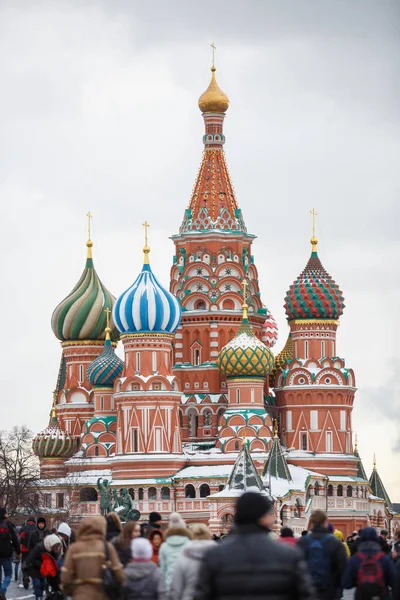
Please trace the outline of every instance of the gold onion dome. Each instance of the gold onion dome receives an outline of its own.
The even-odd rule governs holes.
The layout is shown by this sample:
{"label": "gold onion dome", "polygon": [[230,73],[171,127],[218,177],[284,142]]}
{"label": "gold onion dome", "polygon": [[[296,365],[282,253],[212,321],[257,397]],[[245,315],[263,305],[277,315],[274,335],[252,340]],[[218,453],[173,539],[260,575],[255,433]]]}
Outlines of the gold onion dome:
{"label": "gold onion dome", "polygon": [[227,96],[220,88],[216,80],[215,73],[216,69],[214,65],[211,68],[211,80],[207,89],[200,97],[198,101],[198,105],[202,113],[208,113],[212,112],[221,113],[225,113],[229,106],[229,100]]}
{"label": "gold onion dome", "polygon": [[247,309],[248,307],[246,303],[243,306],[243,314],[242,323],[236,336],[221,349],[217,359],[217,365],[220,371],[227,377],[257,377],[264,378],[272,371],[274,364],[274,357],[270,349],[261,341],[256,337],[248,320]]}
{"label": "gold onion dome", "polygon": [[277,373],[282,367],[286,361],[293,359],[293,345],[292,336],[290,332],[287,339],[287,340],[284,346],[280,352],[279,352],[275,358],[275,362],[274,367],[270,374],[269,383],[270,387],[274,387],[275,383],[275,378]]}
{"label": "gold onion dome", "polygon": [[49,425],[42,431],[35,436],[32,443],[33,453],[41,459],[48,458],[62,458],[66,459],[71,457],[79,450],[79,438],[69,434],[62,430],[57,419],[56,404],[56,392],[54,392],[53,405],[50,415]]}

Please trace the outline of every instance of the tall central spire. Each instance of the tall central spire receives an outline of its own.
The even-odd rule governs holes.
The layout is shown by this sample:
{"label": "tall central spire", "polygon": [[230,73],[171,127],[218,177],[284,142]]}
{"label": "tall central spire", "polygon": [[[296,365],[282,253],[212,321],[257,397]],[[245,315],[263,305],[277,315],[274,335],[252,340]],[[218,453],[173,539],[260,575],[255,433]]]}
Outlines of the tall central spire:
{"label": "tall central spire", "polygon": [[[205,124],[205,133],[202,140],[205,146],[202,160],[189,205],[180,229],[180,233],[208,231],[213,230],[229,233],[246,233],[246,228],[237,202],[225,159],[223,148],[225,141],[223,130],[223,123],[229,104],[228,96],[220,89],[216,79],[216,68],[213,61],[211,69],[211,81],[206,91],[200,96],[198,104],[203,116]],[[214,51],[216,46],[212,45]]]}

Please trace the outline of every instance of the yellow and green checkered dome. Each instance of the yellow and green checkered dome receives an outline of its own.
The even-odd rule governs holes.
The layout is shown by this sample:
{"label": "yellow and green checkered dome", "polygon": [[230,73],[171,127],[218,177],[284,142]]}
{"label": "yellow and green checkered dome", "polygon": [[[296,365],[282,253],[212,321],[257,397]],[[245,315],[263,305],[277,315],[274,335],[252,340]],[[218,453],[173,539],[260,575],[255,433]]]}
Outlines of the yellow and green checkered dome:
{"label": "yellow and green checkered dome", "polygon": [[235,337],[222,348],[217,359],[217,365],[220,371],[228,378],[237,377],[265,377],[272,371],[274,364],[274,357],[270,349],[261,341],[255,335],[246,315],[244,315],[242,321],[241,327]]}

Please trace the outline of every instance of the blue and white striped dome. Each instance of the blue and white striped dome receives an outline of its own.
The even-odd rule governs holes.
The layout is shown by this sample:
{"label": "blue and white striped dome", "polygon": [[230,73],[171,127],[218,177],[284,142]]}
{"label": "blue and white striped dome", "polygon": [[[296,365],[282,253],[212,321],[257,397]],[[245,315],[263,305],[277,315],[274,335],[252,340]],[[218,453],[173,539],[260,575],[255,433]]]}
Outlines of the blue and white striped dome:
{"label": "blue and white striped dome", "polygon": [[143,332],[174,333],[179,324],[181,316],[180,304],[174,295],[162,287],[152,272],[149,264],[145,263],[141,272],[133,284],[117,300],[113,309],[113,321],[121,334]]}

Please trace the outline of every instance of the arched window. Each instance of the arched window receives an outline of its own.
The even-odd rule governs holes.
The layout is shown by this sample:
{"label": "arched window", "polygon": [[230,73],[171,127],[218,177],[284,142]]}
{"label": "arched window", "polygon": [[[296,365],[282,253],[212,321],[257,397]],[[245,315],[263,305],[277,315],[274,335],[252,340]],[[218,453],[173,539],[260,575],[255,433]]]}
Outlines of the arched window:
{"label": "arched window", "polygon": [[208,484],[202,484],[200,487],[200,498],[205,498],[209,496],[210,494],[210,488]]}
{"label": "arched window", "polygon": [[240,403],[240,388],[236,388],[236,403]]}
{"label": "arched window", "polygon": [[314,495],[316,496],[320,495],[320,485],[317,481],[314,486]]}
{"label": "arched window", "polygon": [[198,300],[195,304],[195,310],[206,310],[206,303],[202,300]]}
{"label": "arched window", "polygon": [[96,502],[98,499],[98,493],[96,489],[90,487],[86,487],[81,489],[79,493],[79,497],[81,502]]}
{"label": "arched window", "polygon": [[161,500],[170,500],[170,488],[166,487],[162,487],[161,490]]}
{"label": "arched window", "polygon": [[83,382],[84,380],[84,368],[82,364],[81,364],[79,368],[80,372],[80,381]]}
{"label": "arched window", "polygon": [[148,499],[151,500],[156,500],[157,498],[157,491],[155,487],[149,487],[148,492]]}
{"label": "arched window", "polygon": [[353,489],[351,485],[350,485],[348,486],[347,487],[347,497],[352,497],[353,495]]}
{"label": "arched window", "polygon": [[196,494],[194,486],[191,484],[187,484],[185,487],[185,498],[195,498],[196,496]]}
{"label": "arched window", "polygon": [[235,441],[234,447],[235,451],[238,451],[239,449],[239,442],[237,441]]}
{"label": "arched window", "polygon": [[138,490],[138,498],[139,500],[143,500],[144,498],[144,490],[141,486]]}
{"label": "arched window", "polygon": [[294,518],[300,518],[301,516],[301,502],[299,498],[297,498],[295,503],[294,512]]}
{"label": "arched window", "polygon": [[180,428],[183,428],[183,414],[182,410],[179,410],[179,418]]}
{"label": "arched window", "polygon": [[337,495],[338,497],[342,497],[343,495],[343,487],[340,483],[340,485],[338,485],[337,491]]}
{"label": "arched window", "polygon": [[198,415],[196,410],[191,408],[188,414],[189,421],[188,426],[189,424],[189,437],[197,437],[198,427]]}
{"label": "arched window", "polygon": [[133,501],[135,498],[135,493],[134,488],[130,488],[129,487],[128,492],[132,499]]}
{"label": "arched window", "polygon": [[218,411],[217,416],[217,423],[219,427],[221,424],[222,419],[225,412],[225,410],[224,408],[220,408]]}
{"label": "arched window", "polygon": [[225,310],[234,310],[235,306],[233,300],[231,299],[227,299],[223,301],[222,308]]}
{"label": "arched window", "polygon": [[206,427],[211,427],[212,425],[212,412],[210,409],[206,409],[203,414],[203,419],[205,428]]}
{"label": "arched window", "polygon": [[309,485],[306,492],[306,501],[307,503],[311,496],[311,491],[312,487],[313,486]]}
{"label": "arched window", "polygon": [[94,449],[94,456],[98,457],[99,455],[99,447],[96,445]]}
{"label": "arched window", "polygon": [[193,355],[194,357],[193,363],[194,361],[194,366],[198,366],[201,364],[200,355],[200,349],[195,347]]}
{"label": "arched window", "polygon": [[304,451],[308,450],[307,449],[307,435],[306,433],[302,433],[301,436],[301,449]]}
{"label": "arched window", "polygon": [[333,485],[329,484],[327,487],[327,495],[329,496],[333,496]]}

